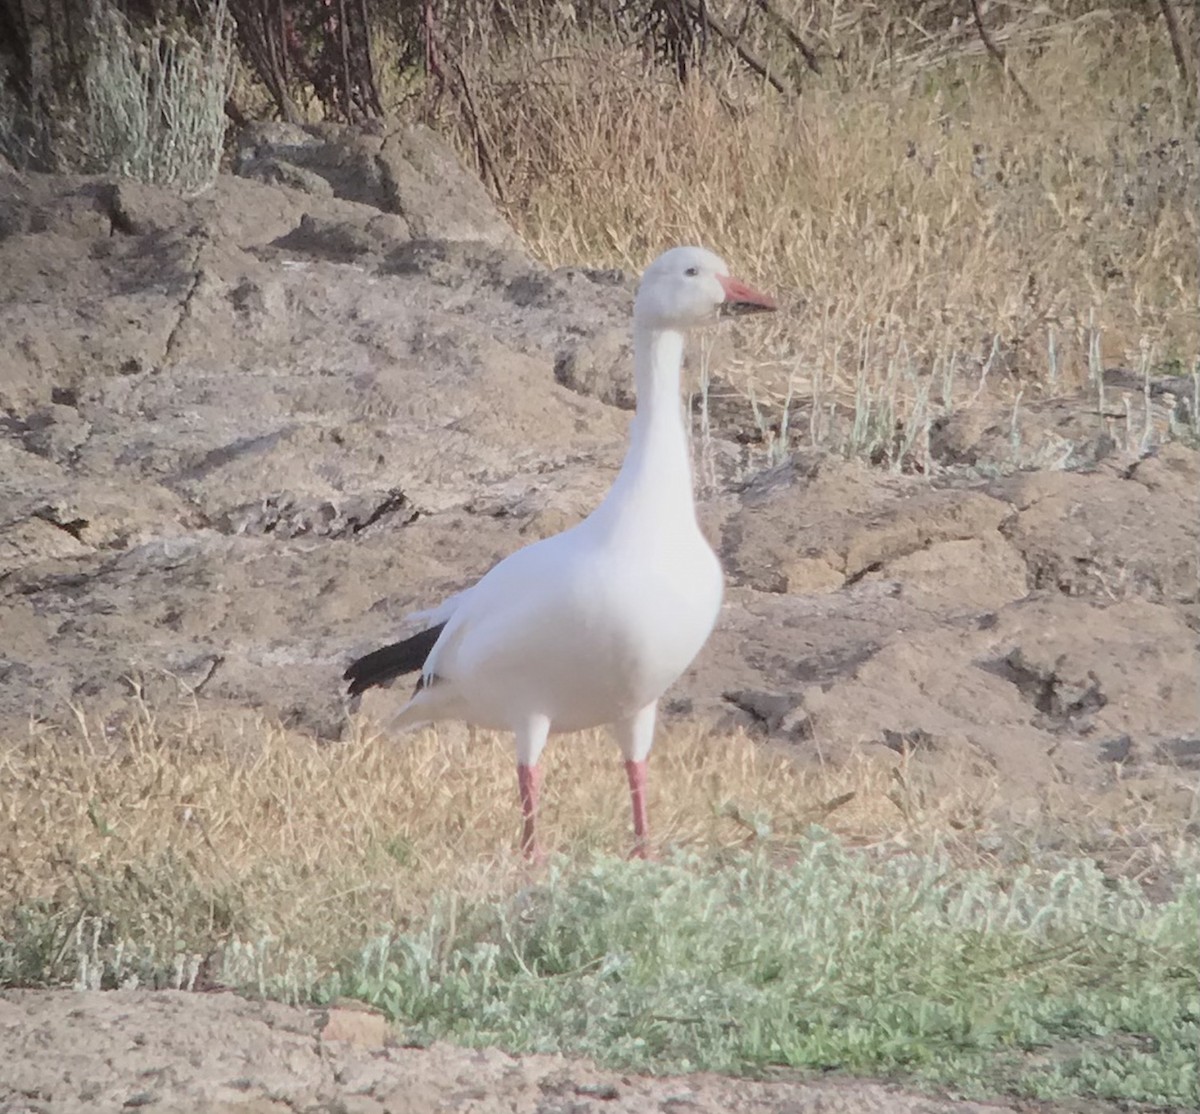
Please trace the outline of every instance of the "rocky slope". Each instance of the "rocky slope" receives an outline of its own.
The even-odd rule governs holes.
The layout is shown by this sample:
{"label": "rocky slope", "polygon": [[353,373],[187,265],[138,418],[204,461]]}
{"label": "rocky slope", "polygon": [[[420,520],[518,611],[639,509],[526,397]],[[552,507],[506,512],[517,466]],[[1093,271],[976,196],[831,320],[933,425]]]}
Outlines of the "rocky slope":
{"label": "rocky slope", "polygon": [[[0,175],[0,718],[19,733],[30,718],[70,719],[72,706],[116,722],[134,690],[154,701],[196,700],[256,708],[331,738],[346,724],[339,675],[349,657],[397,635],[402,614],[468,582],[510,550],[579,519],[600,498],[620,461],[630,402],[625,336],[633,279],[616,273],[544,269],[525,255],[478,185],[423,131],[384,139],[273,128],[246,137],[235,175],[198,200],[107,180]],[[980,405],[939,425],[935,447],[948,466],[935,477],[896,476],[830,458],[800,456],[768,472],[752,466],[734,413],[715,432],[718,487],[701,509],[728,572],[728,603],[710,648],[666,700],[668,713],[749,726],[831,759],[861,746],[950,752],[1023,784],[1106,778],[1116,764],[1200,762],[1197,692],[1197,452],[1173,443],[1135,462],[1107,451],[1084,402],[1029,408],[1050,434],[1094,437],[1078,469],[1010,472],[977,466],[987,444],[1005,436],[1007,415]],[[371,694],[366,710],[382,715],[399,694]]]}

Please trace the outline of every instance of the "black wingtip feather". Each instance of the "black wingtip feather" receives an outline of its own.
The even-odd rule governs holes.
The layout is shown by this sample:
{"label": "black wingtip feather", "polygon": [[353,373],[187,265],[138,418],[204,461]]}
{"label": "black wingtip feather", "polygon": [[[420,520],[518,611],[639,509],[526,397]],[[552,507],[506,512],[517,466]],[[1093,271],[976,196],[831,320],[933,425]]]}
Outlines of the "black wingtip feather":
{"label": "black wingtip feather", "polygon": [[349,682],[348,695],[354,697],[369,688],[386,684],[399,677],[421,669],[446,624],[442,623],[414,635],[409,638],[376,650],[352,662],[343,675],[343,679]]}

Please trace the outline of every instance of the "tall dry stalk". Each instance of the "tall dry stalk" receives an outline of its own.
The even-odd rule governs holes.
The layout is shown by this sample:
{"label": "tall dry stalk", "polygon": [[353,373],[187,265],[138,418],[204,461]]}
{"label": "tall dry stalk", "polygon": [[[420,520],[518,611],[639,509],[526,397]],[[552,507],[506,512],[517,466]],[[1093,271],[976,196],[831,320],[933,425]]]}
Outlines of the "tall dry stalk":
{"label": "tall dry stalk", "polygon": [[[534,251],[550,263],[622,264],[635,270],[672,242],[716,245],[736,267],[784,294],[784,313],[739,332],[740,352],[723,360],[722,376],[744,387],[753,379],[760,399],[790,389],[802,400],[821,382],[824,406],[853,407],[858,396],[875,400],[874,411],[900,422],[901,438],[918,447],[922,439],[911,425],[932,415],[927,378],[952,366],[967,385],[932,395],[970,401],[983,375],[1001,393],[1077,387],[1086,382],[1092,329],[1101,330],[1109,359],[1132,366],[1145,336],[1167,366],[1189,366],[1200,349],[1196,247],[1200,237],[1200,161],[1184,107],[1172,96],[1173,56],[1161,27],[1106,11],[1088,17],[993,32],[1041,110],[1034,127],[1025,102],[974,35],[934,37],[923,51],[881,53],[864,27],[827,21],[819,40],[829,50],[845,37],[849,61],[808,76],[802,97],[781,97],[734,66],[681,86],[637,52],[596,36],[525,42],[518,54],[497,45],[463,63],[471,77],[476,111],[511,216]],[[1119,42],[1122,65],[1110,63]]]}

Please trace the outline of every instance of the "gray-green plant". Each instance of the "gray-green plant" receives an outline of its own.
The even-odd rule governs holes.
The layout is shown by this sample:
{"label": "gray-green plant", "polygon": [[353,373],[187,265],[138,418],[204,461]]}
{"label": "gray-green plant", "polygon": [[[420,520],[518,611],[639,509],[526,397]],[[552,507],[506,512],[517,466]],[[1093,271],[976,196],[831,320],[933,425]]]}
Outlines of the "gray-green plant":
{"label": "gray-green plant", "polygon": [[88,26],[93,48],[88,53],[83,81],[84,97],[80,134],[83,156],[91,167],[156,184],[173,185],[190,192],[206,188],[216,176],[223,145],[226,101],[231,87],[234,61],[233,23],[224,0],[216,0],[198,32],[182,26],[156,26],[140,32],[116,9],[98,1]]}
{"label": "gray-green plant", "polygon": [[789,865],[772,864],[765,856],[733,856],[719,866],[684,857],[646,866],[603,859],[581,873],[560,872],[504,910],[436,914],[419,930],[381,935],[345,973],[342,990],[380,1005],[419,1038],[440,1037],[522,1051],[570,1051],[633,1070],[756,1073],[778,1067],[906,1076],[980,1094],[1006,1091],[1046,1097],[1072,1095],[1193,1106],[1200,1100],[1195,1051],[1200,1035],[1200,889],[1194,872],[1170,901],[1156,905],[1132,885],[1107,878],[1090,861],[1076,860],[1051,873],[1026,869],[1007,879],[957,868],[945,857],[877,857],[849,851],[817,832]]}
{"label": "gray-green plant", "polygon": [[179,17],[169,23],[136,25],[107,0],[93,0],[83,32],[82,66],[77,71],[59,70],[30,93],[25,105],[0,86],[0,152],[22,167],[42,170],[114,174],[195,193],[211,185],[219,169],[226,124],[225,106],[232,86],[235,65],[234,24],[225,0],[206,5],[197,21],[189,24]]}

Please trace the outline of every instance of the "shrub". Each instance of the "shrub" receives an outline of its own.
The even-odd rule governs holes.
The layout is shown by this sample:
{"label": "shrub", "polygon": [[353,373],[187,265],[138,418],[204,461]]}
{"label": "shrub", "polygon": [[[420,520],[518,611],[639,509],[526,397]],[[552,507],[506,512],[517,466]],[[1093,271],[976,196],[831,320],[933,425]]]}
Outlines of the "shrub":
{"label": "shrub", "polygon": [[216,176],[224,143],[225,104],[234,75],[234,24],[224,0],[216,0],[192,25],[180,18],[140,28],[103,0],[93,0],[82,37],[83,45],[53,71],[54,88],[31,89],[25,106],[7,98],[0,106],[0,150],[20,165],[49,170],[115,174],[193,192],[206,188]]}

